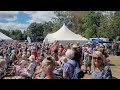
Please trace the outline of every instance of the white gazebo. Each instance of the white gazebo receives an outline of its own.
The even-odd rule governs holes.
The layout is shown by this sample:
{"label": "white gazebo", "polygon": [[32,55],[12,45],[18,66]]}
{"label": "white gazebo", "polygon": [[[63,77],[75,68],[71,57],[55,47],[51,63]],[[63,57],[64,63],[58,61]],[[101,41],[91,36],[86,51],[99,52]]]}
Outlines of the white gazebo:
{"label": "white gazebo", "polygon": [[47,35],[44,40],[43,42],[47,44],[47,43],[51,43],[55,41],[58,41],[63,44],[68,43],[73,43],[80,42],[82,44],[86,43],[88,40],[89,39],[85,39],[87,38],[80,36],[82,35],[76,34],[67,28],[65,24],[63,24],[63,26],[57,31],[51,34],[47,34]]}

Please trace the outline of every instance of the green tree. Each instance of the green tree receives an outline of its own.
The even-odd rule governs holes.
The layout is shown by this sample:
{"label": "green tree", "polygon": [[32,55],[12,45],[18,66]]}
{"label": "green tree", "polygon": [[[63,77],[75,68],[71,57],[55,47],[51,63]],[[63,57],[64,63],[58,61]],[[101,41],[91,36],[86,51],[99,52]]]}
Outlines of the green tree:
{"label": "green tree", "polygon": [[28,27],[26,32],[27,36],[30,36],[34,42],[35,40],[36,42],[36,39],[39,35],[39,37],[43,37],[43,35],[44,29],[43,24],[39,23],[31,23]]}
{"label": "green tree", "polygon": [[[69,24],[70,29],[74,32],[78,34],[83,34],[84,33],[83,24],[84,17],[86,17],[86,16],[89,11],[69,11],[69,15],[71,16],[68,16],[72,18],[70,18],[71,20],[71,24]],[[71,26],[71,27],[70,28],[70,26]]]}
{"label": "green tree", "polygon": [[23,35],[21,31],[22,30],[11,30],[10,33],[10,37],[15,40],[24,40]]}
{"label": "green tree", "polygon": [[53,22],[50,21],[48,22],[43,23],[44,32],[44,36],[43,34],[44,38],[47,34],[52,32],[53,30]]}
{"label": "green tree", "polygon": [[114,14],[113,19],[111,26],[111,32],[112,36],[114,39],[118,36],[120,36],[120,11],[116,11]]}
{"label": "green tree", "polygon": [[63,24],[64,22],[68,27],[71,23],[71,16],[70,16],[68,11],[54,11],[54,13],[56,16],[56,18],[53,18],[53,23],[54,27],[53,25],[53,31],[55,31],[59,29]]}
{"label": "green tree", "polygon": [[2,29],[0,29],[0,33],[1,32],[6,35],[9,36],[10,36],[10,31]]}
{"label": "green tree", "polygon": [[101,12],[98,12],[92,11],[88,13],[84,19],[84,27],[85,31],[84,35],[88,38],[95,37],[99,37],[98,33],[97,32],[100,26],[100,20],[102,15]]}

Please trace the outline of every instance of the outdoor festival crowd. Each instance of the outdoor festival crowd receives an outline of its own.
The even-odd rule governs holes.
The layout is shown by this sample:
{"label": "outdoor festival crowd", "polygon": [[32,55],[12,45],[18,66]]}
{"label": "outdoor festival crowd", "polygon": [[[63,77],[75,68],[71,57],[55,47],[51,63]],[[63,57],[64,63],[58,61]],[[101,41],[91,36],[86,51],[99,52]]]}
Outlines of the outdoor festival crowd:
{"label": "outdoor festival crowd", "polygon": [[11,43],[7,44],[4,43],[3,47],[0,48],[0,78],[3,79],[8,71],[8,67],[13,66],[12,70],[10,72],[10,76],[12,76],[6,79],[112,79],[112,75],[110,65],[110,60],[108,59],[109,55],[108,53],[109,51],[108,45],[106,43],[105,45],[103,44],[98,43],[98,44],[87,43],[84,45],[82,45],[79,43],[74,44],[70,43],[66,44],[68,45],[63,45],[58,42],[58,41],[54,41],[56,42],[50,44],[38,43],[33,43],[29,44],[25,42],[26,43]]}

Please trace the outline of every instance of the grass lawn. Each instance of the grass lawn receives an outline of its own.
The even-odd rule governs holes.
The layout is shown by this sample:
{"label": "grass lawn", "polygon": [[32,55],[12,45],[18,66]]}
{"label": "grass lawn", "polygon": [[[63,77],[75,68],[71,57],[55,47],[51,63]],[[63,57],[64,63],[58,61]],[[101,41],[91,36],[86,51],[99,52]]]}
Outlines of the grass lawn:
{"label": "grass lawn", "polygon": [[110,61],[111,65],[110,65],[112,72],[113,77],[118,78],[116,79],[120,79],[120,56],[109,56]]}

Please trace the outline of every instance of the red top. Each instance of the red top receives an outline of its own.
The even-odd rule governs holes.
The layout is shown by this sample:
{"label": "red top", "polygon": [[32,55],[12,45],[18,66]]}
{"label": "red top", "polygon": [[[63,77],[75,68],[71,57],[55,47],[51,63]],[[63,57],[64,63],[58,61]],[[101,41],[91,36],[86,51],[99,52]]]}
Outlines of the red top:
{"label": "red top", "polygon": [[59,48],[58,51],[60,53],[62,53],[64,49],[65,48]]}
{"label": "red top", "polygon": [[37,52],[33,52],[33,54],[37,60],[38,54]]}

